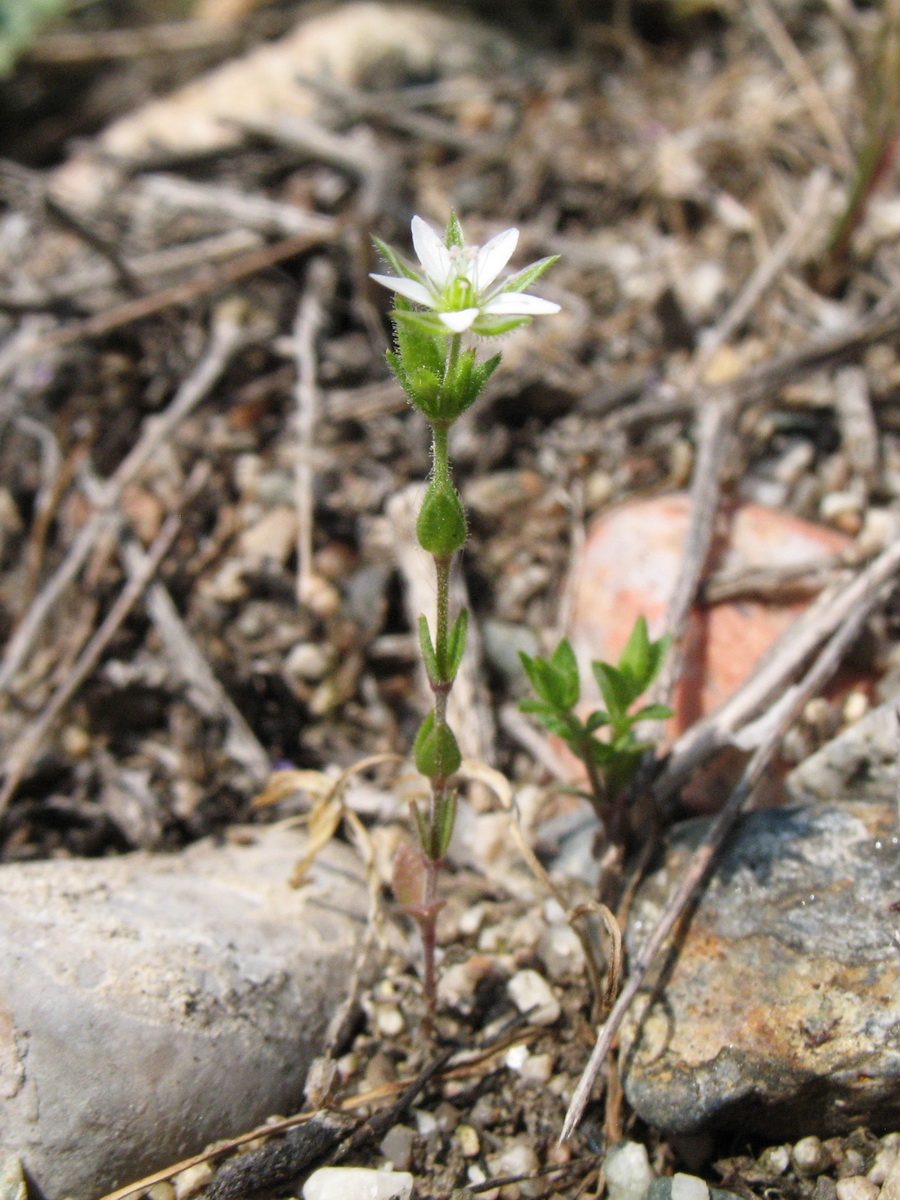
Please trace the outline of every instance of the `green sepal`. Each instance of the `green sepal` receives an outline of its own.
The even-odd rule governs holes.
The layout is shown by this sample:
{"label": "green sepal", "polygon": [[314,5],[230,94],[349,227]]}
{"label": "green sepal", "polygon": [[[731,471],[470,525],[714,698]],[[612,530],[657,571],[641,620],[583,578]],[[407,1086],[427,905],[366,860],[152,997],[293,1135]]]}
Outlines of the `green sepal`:
{"label": "green sepal", "polygon": [[[439,335],[445,338],[452,336],[452,331],[441,322],[439,316],[433,310],[424,310],[404,309],[397,306],[390,314],[397,330],[401,326],[413,329],[417,329],[432,335]],[[401,298],[397,297],[398,305]]]}
{"label": "green sepal", "polygon": [[525,290],[551,266],[558,260],[559,255],[553,255],[541,259],[508,278],[502,288],[500,293],[521,292]]}
{"label": "green sepal", "polygon": [[466,609],[461,609],[448,635],[446,654],[446,682],[452,681],[457,673],[464,653],[468,624],[468,613]]}
{"label": "green sepal", "polygon": [[432,856],[437,859],[443,858],[449,846],[454,828],[457,805],[457,793],[455,789],[450,789],[440,797],[435,805],[434,820],[434,826],[432,836]]}
{"label": "green sepal", "polygon": [[377,250],[397,275],[422,282],[422,273],[418,271],[402,256],[389,245],[377,237],[373,237],[373,242]]}
{"label": "green sepal", "polygon": [[[420,323],[395,320],[395,335],[398,352],[407,370],[411,374],[414,368],[426,368],[442,382],[446,355],[446,335],[439,332],[444,328],[439,321],[440,329],[430,333],[422,327]],[[413,309],[409,301],[397,294],[393,315],[396,319],[401,313],[410,316],[428,315]]]}
{"label": "green sepal", "polygon": [[455,420],[479,398],[488,380],[499,363],[501,356],[497,355],[482,363],[476,362],[476,355],[474,349],[469,349],[459,354],[453,374],[445,378],[444,399],[442,405],[442,416],[449,421]]}
{"label": "green sepal", "polygon": [[462,247],[464,244],[464,235],[460,224],[455,212],[451,211],[444,239],[445,245],[448,249],[454,247]]}
{"label": "green sepal", "polygon": [[449,726],[444,722],[437,725],[433,709],[422,723],[414,743],[414,758],[416,766],[420,773],[432,780],[445,780],[459,769],[462,759],[456,738]]}
{"label": "green sepal", "polygon": [[481,315],[475,321],[471,330],[478,336],[489,338],[503,335],[529,323],[532,318],[531,316],[499,316]]}
{"label": "green sepal", "polygon": [[446,558],[462,548],[466,540],[467,530],[465,514],[458,493],[448,481],[440,485],[433,482],[428,487],[416,524],[417,538],[423,549],[438,558]]}
{"label": "green sepal", "polygon": [[425,668],[429,681],[433,686],[442,682],[440,676],[436,654],[431,637],[426,617],[420,614],[418,625],[420,645]]}

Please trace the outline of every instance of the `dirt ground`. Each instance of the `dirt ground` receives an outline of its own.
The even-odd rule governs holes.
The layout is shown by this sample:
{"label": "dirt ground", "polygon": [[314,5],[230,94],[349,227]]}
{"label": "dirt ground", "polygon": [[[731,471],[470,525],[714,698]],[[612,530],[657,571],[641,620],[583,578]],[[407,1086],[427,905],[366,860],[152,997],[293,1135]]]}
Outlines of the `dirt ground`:
{"label": "dirt ground", "polygon": [[[394,6],[395,49],[354,58],[353,78],[293,75],[307,110],[291,127],[249,98],[241,119],[217,118],[224,142],[192,141],[194,117],[213,102],[203,74],[331,10],[324,6],[208,3],[200,13],[113,1],[86,5],[41,34],[0,89],[0,612],[1,861],[170,849],[235,823],[308,812],[316,796],[297,775],[270,806],[254,804],[274,768],[332,774],[373,755],[407,755],[427,699],[418,670],[405,553],[410,539],[391,500],[429,473],[427,430],[387,374],[388,298],[366,276],[378,267],[370,236],[407,248],[412,213],[441,224],[454,209],[474,243],[514,224],[522,232],[517,262],[560,254],[542,289],[564,312],[510,337],[486,398],[454,429],[453,462],[471,526],[460,575],[483,645],[475,685],[481,757],[517,786],[534,785],[534,821],[559,807],[540,737],[512,717],[521,684],[511,660],[523,634],[549,647],[565,624],[566,576],[591,516],[622,500],[690,487],[702,458],[704,413],[719,405],[725,429],[714,453],[719,507],[738,497],[759,500],[850,533],[859,570],[894,537],[900,484],[900,217],[896,152],[900,130],[899,5],[792,0],[665,0],[606,8],[574,0],[432,9],[456,31],[422,53],[405,6]],[[495,1177],[530,1176],[502,1188],[504,1198],[599,1195],[598,1153],[622,1135],[645,1140],[658,1170],[693,1168],[745,1195],[813,1196],[814,1181],[761,1175],[740,1136],[672,1143],[639,1126],[611,1084],[570,1147],[555,1146],[567,1100],[594,1038],[588,988],[579,970],[556,978],[565,1016],[553,1029],[527,1028],[531,1078],[524,1081],[508,1043],[523,1032],[504,990],[509,975],[543,962],[530,898],[472,863],[457,865],[440,930],[446,968],[462,963],[472,994],[445,1006],[438,1042],[458,1054],[424,1087],[408,1159],[421,1196],[446,1197],[467,1186],[490,1196]],[[411,932],[396,915],[391,958],[339,1047],[334,1095],[372,1113],[431,1060],[415,1036],[421,1004]],[[895,607],[880,605],[851,652],[875,696],[898,669]],[[404,808],[360,803],[382,873],[407,820]],[[840,726],[845,714],[827,701],[787,739],[795,760]],[[167,110],[173,141],[161,140],[149,102],[194,79],[198,93]],[[370,769],[373,796],[393,788],[394,766]],[[769,596],[793,583],[778,577],[741,585]],[[356,1152],[356,1161],[376,1162],[382,1133]],[[102,132],[128,112],[137,114],[117,139]],[[210,1181],[202,1170],[178,1199]]]}

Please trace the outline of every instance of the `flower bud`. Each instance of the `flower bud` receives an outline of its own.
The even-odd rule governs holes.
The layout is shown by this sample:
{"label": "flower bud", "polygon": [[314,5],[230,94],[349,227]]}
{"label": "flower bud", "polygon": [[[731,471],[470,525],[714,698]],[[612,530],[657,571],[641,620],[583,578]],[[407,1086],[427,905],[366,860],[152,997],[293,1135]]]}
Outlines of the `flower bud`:
{"label": "flower bud", "polygon": [[432,482],[428,487],[416,526],[418,540],[423,549],[439,558],[447,558],[464,546],[467,533],[465,514],[458,494],[449,482],[439,485]]}

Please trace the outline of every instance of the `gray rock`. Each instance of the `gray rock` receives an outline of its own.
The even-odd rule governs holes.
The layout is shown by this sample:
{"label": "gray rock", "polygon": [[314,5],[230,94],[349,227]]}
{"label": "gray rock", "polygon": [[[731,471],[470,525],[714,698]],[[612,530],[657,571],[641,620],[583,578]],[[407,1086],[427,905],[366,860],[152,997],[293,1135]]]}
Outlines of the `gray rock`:
{"label": "gray rock", "polygon": [[786,786],[790,796],[798,802],[826,802],[832,797],[850,794],[860,800],[895,802],[900,792],[900,775],[897,770],[900,753],[900,697],[895,697],[871,711],[800,764],[787,777]]}
{"label": "gray rock", "polygon": [[[724,851],[674,956],[664,966],[656,999],[645,993],[623,1031],[624,1086],[628,1100],[646,1121],[671,1134],[725,1126],[780,1139],[812,1133],[839,1133],[862,1124],[895,1129],[900,1113],[900,915],[890,907],[900,896],[900,830],[893,805],[850,803],[755,812],[744,818]],[[708,824],[694,820],[674,830],[664,867],[649,879],[638,895],[627,934],[632,952],[643,943],[671,887]]]}
{"label": "gray rock", "polygon": [[306,845],[303,834],[281,826],[242,831],[241,843],[205,841],[174,855],[134,854],[115,859],[44,862],[0,867],[0,1156],[17,1154],[46,1195],[88,1200],[195,1152],[212,1140],[241,1133],[271,1114],[301,1108],[306,1068],[321,1046],[327,1023],[344,998],[364,921],[367,897],[357,861],[348,848],[332,843],[317,858],[306,887],[293,890],[287,882]]}

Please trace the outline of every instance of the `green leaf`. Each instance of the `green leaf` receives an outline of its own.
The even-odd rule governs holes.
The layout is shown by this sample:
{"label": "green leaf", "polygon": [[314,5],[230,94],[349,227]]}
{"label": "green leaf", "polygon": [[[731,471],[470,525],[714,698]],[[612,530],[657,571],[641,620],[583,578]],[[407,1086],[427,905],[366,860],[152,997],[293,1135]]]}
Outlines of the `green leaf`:
{"label": "green leaf", "polygon": [[650,685],[657,676],[664,660],[672,644],[672,639],[670,635],[666,634],[650,645],[649,654],[649,660],[645,689]]}
{"label": "green leaf", "polygon": [[667,706],[654,703],[646,706],[636,712],[631,718],[633,722],[644,720],[667,720],[674,715],[673,710]]}
{"label": "green leaf", "polygon": [[611,724],[615,725],[627,715],[627,710],[633,699],[629,682],[616,667],[601,661],[594,661],[591,666],[607,708]]}
{"label": "green leaf", "polygon": [[561,686],[559,693],[561,697],[559,704],[561,708],[571,709],[578,703],[580,692],[580,684],[578,664],[574,653],[569,642],[563,637],[550,659],[550,663],[559,678]]}
{"label": "green leaf", "polygon": [[631,702],[647,687],[649,667],[651,662],[650,645],[646,621],[643,615],[639,615],[627,642],[618,660],[619,671],[631,682],[633,692]]}
{"label": "green leaf", "polygon": [[430,683],[434,685],[443,682],[440,677],[436,654],[430,634],[427,620],[424,615],[420,615],[418,624],[420,645],[426,672]]}
{"label": "green leaf", "polygon": [[527,698],[519,702],[519,710],[531,714],[551,733],[562,738],[575,750],[573,743],[577,741],[577,737],[566,717],[558,712],[553,706],[541,701]]}
{"label": "green leaf", "polygon": [[445,780],[459,769],[462,759],[456,738],[449,726],[444,722],[437,724],[433,709],[422,723],[414,744],[414,756],[417,769],[424,775],[434,781],[439,782]]}
{"label": "green leaf", "polygon": [[460,224],[455,212],[452,211],[448,223],[445,235],[445,244],[447,248],[460,247],[464,246],[464,235]]}
{"label": "green leaf", "polygon": [[428,488],[417,520],[416,529],[418,540],[423,549],[437,558],[447,558],[464,546],[467,534],[466,517],[458,494],[450,483],[439,485],[432,482]]}
{"label": "green leaf", "polygon": [[519,651],[519,657],[526,674],[533,689],[542,700],[552,705],[547,687],[547,667],[545,662],[537,656],[532,657],[523,651]]}
{"label": "green leaf", "polygon": [[539,260],[507,279],[502,288],[503,293],[524,291],[551,266],[558,260],[559,255],[553,255]]}
{"label": "green leaf", "polygon": [[454,679],[459,668],[465,647],[468,622],[468,613],[466,609],[462,609],[458,615],[450,631],[447,641],[446,666],[448,682]]}
{"label": "green leaf", "polygon": [[594,733],[598,728],[609,724],[609,715],[601,710],[595,710],[589,717],[585,725],[586,733]]}
{"label": "green leaf", "polygon": [[390,246],[377,237],[373,237],[373,242],[376,248],[396,275],[422,282],[422,276],[421,271],[417,271],[408,261]]}
{"label": "green leaf", "polygon": [[455,789],[450,789],[441,796],[435,806],[432,854],[435,859],[443,858],[449,846],[451,840],[455,822],[457,793]]}

